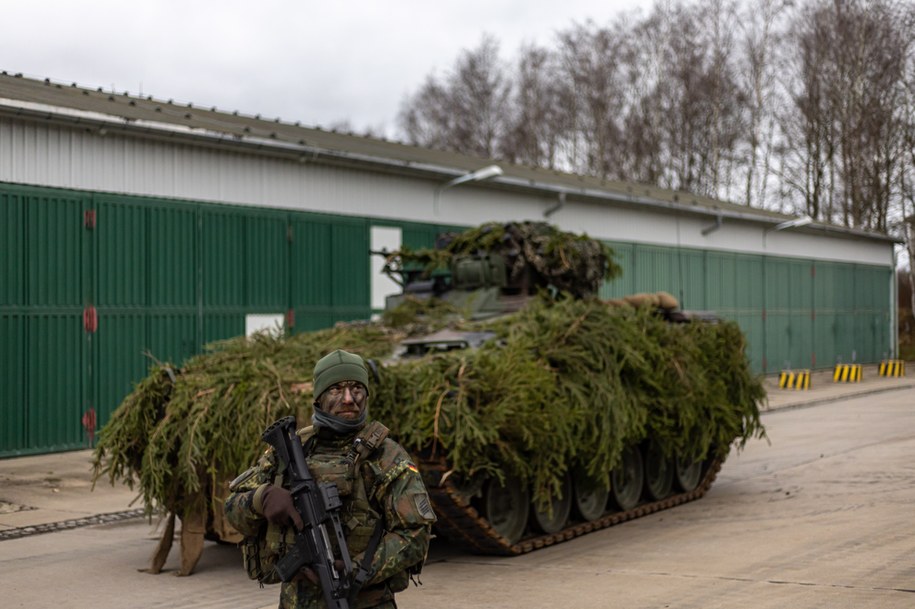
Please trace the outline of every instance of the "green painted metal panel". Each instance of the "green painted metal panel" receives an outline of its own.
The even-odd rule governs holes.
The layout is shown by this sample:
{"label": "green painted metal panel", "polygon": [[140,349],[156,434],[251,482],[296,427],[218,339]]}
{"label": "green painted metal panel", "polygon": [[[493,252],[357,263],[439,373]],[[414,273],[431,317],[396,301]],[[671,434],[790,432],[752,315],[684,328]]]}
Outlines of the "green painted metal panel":
{"label": "green painted metal panel", "polygon": [[761,372],[766,370],[768,362],[766,355],[766,340],[765,299],[764,262],[762,257],[743,254],[734,254],[734,301],[736,305],[735,319],[747,335],[747,351],[754,371]]}
{"label": "green painted metal panel", "polygon": [[111,312],[100,308],[98,329],[93,338],[95,348],[93,352],[95,364],[91,381],[96,395],[95,408],[99,429],[109,420],[111,414],[127,394],[132,390],[133,384],[147,374],[150,360],[145,354],[150,350],[146,338],[146,319],[143,311],[120,312]]}
{"label": "green painted metal panel", "polygon": [[332,252],[331,265],[332,304],[347,318],[367,318],[371,315],[370,304],[370,267],[369,256],[370,244],[368,226],[364,221],[334,222],[331,231],[331,248]]}
{"label": "green painted metal panel", "polygon": [[306,332],[323,329],[332,326],[335,320],[333,313],[329,307],[321,309],[313,307],[295,309],[296,321],[294,331],[297,333]]}
{"label": "green painted metal panel", "polygon": [[179,365],[199,351],[199,346],[197,342],[197,324],[198,318],[195,312],[180,313],[174,312],[150,312],[147,316],[147,344],[150,354],[160,361]]}
{"label": "green painted metal panel", "polygon": [[858,361],[875,361],[887,356],[890,351],[889,334],[886,330],[889,318],[887,307],[890,300],[890,282],[892,276],[890,270],[863,265],[859,265],[854,268],[855,282],[855,343]]}
{"label": "green painted metal panel", "polygon": [[86,344],[80,314],[49,313],[30,315],[27,325],[27,348],[26,378],[27,406],[26,419],[28,448],[47,451],[62,450],[82,447],[88,445],[82,425],[82,417],[89,408],[84,391],[84,379],[86,367]]}
{"label": "green painted metal panel", "polygon": [[261,213],[247,217],[245,227],[245,273],[246,303],[251,310],[287,311],[289,303],[289,241],[287,237],[288,223],[286,214],[276,213]]}
{"label": "green painted metal panel", "polygon": [[726,319],[730,319],[739,323],[747,338],[746,352],[753,370],[758,372],[763,371],[768,360],[766,350],[766,325],[763,314],[764,302],[764,288],[763,259],[759,256],[725,252],[707,252],[706,256],[708,272],[706,290],[707,297],[706,308]]}
{"label": "green painted metal panel", "polygon": [[875,325],[874,329],[875,337],[874,352],[868,361],[876,361],[882,359],[890,358],[894,356],[894,345],[893,336],[888,329],[891,328],[891,317],[889,312],[875,313]]}
{"label": "green painted metal panel", "polygon": [[370,285],[370,247],[369,224],[364,220],[337,219],[333,220],[318,216],[293,219],[292,274],[292,299],[296,314],[296,331],[328,326],[337,321],[365,319],[371,316]]}
{"label": "green painted metal panel", "polygon": [[[683,309],[704,310],[709,308],[706,298],[707,289],[706,282],[707,273],[706,269],[705,252],[682,248],[673,251],[676,281],[671,283],[671,288],[657,288],[661,290],[669,292],[678,298]],[[677,291],[674,291],[673,286],[677,286]]]}
{"label": "green painted metal panel", "polygon": [[677,297],[683,308],[696,309],[706,309],[706,269],[704,252],[685,248],[674,248],[637,244],[633,250],[633,280],[628,293],[665,291]]}
{"label": "green painted metal panel", "polygon": [[369,228],[367,222],[350,220],[333,220],[323,217],[298,217],[293,220],[292,271],[292,298],[296,316],[296,333],[326,327],[337,321],[365,319],[371,315],[370,302]]}
{"label": "green painted metal panel", "polygon": [[[297,217],[293,221],[293,235],[291,269],[292,300],[298,314],[313,307],[330,307],[332,295],[331,238],[331,223],[328,221]],[[298,327],[300,319],[297,314],[296,324]]]}
{"label": "green painted metal panel", "polygon": [[736,315],[738,307],[737,302],[737,263],[736,256],[731,253],[708,252],[706,256],[707,274],[705,285],[705,308],[716,312],[722,316]]}
{"label": "green painted metal panel", "polygon": [[84,202],[81,198],[64,196],[55,193],[46,195],[29,195],[26,200],[27,232],[27,304],[37,306],[84,305],[83,275],[83,264]]}
{"label": "green painted metal panel", "polygon": [[761,256],[743,255],[737,254],[735,258],[736,266],[735,282],[736,280],[735,299],[738,310],[745,312],[756,312],[762,319],[762,312],[765,306],[764,260]]}
{"label": "green painted metal panel", "polygon": [[141,306],[147,303],[147,268],[148,263],[147,216],[145,206],[107,198],[96,202],[96,226],[93,232],[96,256],[95,265],[96,291],[97,297],[93,299],[97,306],[113,305],[120,306]]}
{"label": "green painted metal panel", "polygon": [[765,304],[767,315],[783,312],[787,312],[790,308],[790,285],[792,281],[792,266],[790,260],[767,257],[765,261]]}
{"label": "green painted metal panel", "polygon": [[856,306],[856,293],[854,265],[848,264],[837,265],[838,273],[836,274],[833,295],[836,310],[840,311],[853,312]]}
{"label": "green painted metal panel", "polygon": [[654,292],[660,290],[667,291],[679,298],[680,294],[680,284],[677,272],[675,252],[667,248],[639,244],[634,247],[634,268],[635,272],[633,288],[633,292]]}
{"label": "green painted metal panel", "polygon": [[751,369],[756,372],[760,372],[764,370],[765,352],[765,336],[766,328],[763,320],[760,314],[755,313],[738,313],[732,316],[725,317],[738,323],[745,334],[747,342],[746,353],[749,360]]}
{"label": "green painted metal panel", "polygon": [[838,316],[833,312],[827,312],[817,311],[814,321],[814,337],[815,351],[813,367],[828,367],[837,363],[837,355],[838,355],[836,338],[837,332],[837,322]]}
{"label": "green painted metal panel", "polygon": [[149,202],[147,207],[149,236],[148,243],[148,304],[153,307],[197,306],[198,262],[197,256],[198,234],[197,226],[198,218],[198,210],[197,206],[168,204],[161,202]]}
{"label": "green painted metal panel", "polygon": [[804,368],[803,362],[791,359],[791,319],[790,314],[783,312],[775,313],[767,313],[765,339],[766,337],[765,356],[769,372],[787,368]]}
{"label": "green painted metal panel", "polygon": [[402,246],[414,249],[434,247],[436,239],[439,233],[438,227],[434,226],[405,223],[400,226],[402,230],[401,237]]}
{"label": "green painted metal panel", "polygon": [[608,242],[607,244],[613,249],[614,255],[614,259],[622,270],[622,274],[616,278],[608,282],[604,282],[601,287],[599,293],[601,298],[620,298],[634,293],[635,278],[634,257],[635,246],[630,243]]}
{"label": "green painted metal panel", "polygon": [[823,262],[817,262],[815,266],[814,289],[814,305],[817,315],[831,313],[842,310],[842,304],[839,300],[839,295],[837,287],[840,275],[842,271],[841,266],[835,263]]}
{"label": "green painted metal panel", "polygon": [[813,338],[814,326],[809,310],[793,310],[790,316],[790,350],[788,356],[794,367],[806,369],[812,367],[814,362],[814,347]]}
{"label": "green painted metal panel", "polygon": [[842,272],[842,265],[828,262],[816,262],[815,269],[813,299],[815,358],[815,367],[827,367],[835,365],[841,358],[839,348],[840,342],[838,338],[838,321],[840,317],[851,313],[842,308],[837,288]]}
{"label": "green painted metal panel", "polygon": [[202,212],[202,238],[201,274],[203,281],[203,306],[229,307],[243,305],[245,300],[245,256],[245,221],[244,210],[226,210],[206,208]]}
{"label": "green painted metal panel", "polygon": [[0,314],[0,456],[9,456],[28,447],[26,420],[27,405],[26,392],[26,364],[24,356],[26,352],[26,317],[21,314]]}
{"label": "green painted metal panel", "polygon": [[854,316],[855,354],[855,362],[872,361],[874,357],[873,354],[877,351],[876,328],[879,317],[870,313],[859,313]]}
{"label": "green painted metal panel", "polygon": [[814,304],[814,288],[813,284],[814,276],[814,272],[812,264],[808,261],[791,261],[790,266],[789,275],[790,279],[788,287],[789,297],[789,305],[794,311],[803,310],[808,316]]}
{"label": "green painted metal panel", "polygon": [[830,361],[829,364],[840,363],[851,363],[857,356],[857,349],[855,333],[855,320],[853,316],[845,314],[837,314],[834,323],[834,336],[835,352],[834,361]]}
{"label": "green painted metal panel", "polygon": [[219,340],[222,340],[244,335],[245,331],[245,313],[241,310],[233,312],[208,312],[203,315],[203,340],[204,344]]}
{"label": "green painted metal panel", "polygon": [[854,307],[857,312],[870,312],[874,307],[875,299],[879,294],[874,294],[876,286],[874,280],[874,275],[868,267],[862,266],[855,266],[853,270],[854,278]]}
{"label": "green painted metal panel", "polygon": [[813,327],[813,284],[810,264],[804,261],[767,257],[765,261],[766,319],[767,326],[766,339],[766,353],[768,372],[787,367],[796,368],[810,368],[814,360]]}
{"label": "green painted metal panel", "polygon": [[4,244],[0,251],[0,306],[25,304],[25,255],[26,249],[25,220],[26,216],[24,202],[22,196],[15,192],[5,192],[0,188],[0,243]]}

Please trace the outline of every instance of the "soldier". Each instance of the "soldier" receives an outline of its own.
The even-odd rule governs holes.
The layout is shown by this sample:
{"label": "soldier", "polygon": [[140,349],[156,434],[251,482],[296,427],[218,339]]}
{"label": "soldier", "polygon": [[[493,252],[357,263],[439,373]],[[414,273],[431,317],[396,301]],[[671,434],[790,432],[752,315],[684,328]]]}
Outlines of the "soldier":
{"label": "soldier", "polygon": [[[395,608],[394,594],[406,588],[410,579],[425,560],[435,516],[418,470],[402,447],[387,436],[388,430],[378,422],[367,423],[368,376],[363,358],[338,349],[319,360],[314,369],[314,403],[313,426],[300,430],[308,467],[317,481],[336,483],[343,505],[341,516],[349,551],[354,565],[371,563],[370,577],[356,598],[355,609],[378,608]],[[248,575],[265,583],[277,583],[271,567],[285,544],[291,541],[292,526],[302,528],[301,517],[294,508],[290,493],[276,476],[276,463],[272,448],[268,448],[257,464],[233,481],[225,506],[228,521],[246,537],[243,548]],[[281,585],[280,604],[281,609],[316,609],[326,607],[315,573],[308,567],[292,580]],[[377,548],[369,560],[363,555],[374,544]]]}

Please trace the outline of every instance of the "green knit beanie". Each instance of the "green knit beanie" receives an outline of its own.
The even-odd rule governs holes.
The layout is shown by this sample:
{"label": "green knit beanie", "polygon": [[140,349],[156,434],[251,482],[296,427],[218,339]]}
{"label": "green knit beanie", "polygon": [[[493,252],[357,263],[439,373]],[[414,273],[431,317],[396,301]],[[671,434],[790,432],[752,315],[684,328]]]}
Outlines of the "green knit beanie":
{"label": "green knit beanie", "polygon": [[316,364],[314,370],[314,380],[313,387],[315,400],[328,388],[341,381],[354,381],[362,383],[368,389],[368,374],[363,359],[358,355],[341,350],[336,350],[321,358]]}

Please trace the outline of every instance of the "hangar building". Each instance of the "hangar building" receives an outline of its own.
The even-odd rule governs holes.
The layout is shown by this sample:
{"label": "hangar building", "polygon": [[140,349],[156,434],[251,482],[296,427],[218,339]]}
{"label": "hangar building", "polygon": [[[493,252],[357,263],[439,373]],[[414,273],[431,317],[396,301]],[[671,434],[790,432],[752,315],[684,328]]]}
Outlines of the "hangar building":
{"label": "hangar building", "polygon": [[607,241],[615,250],[625,275],[602,289],[605,298],[661,289],[676,295],[686,309],[710,310],[740,323],[749,338],[748,353],[755,371],[828,367],[838,362],[872,362],[894,354],[894,239],[681,193],[533,168],[303,126],[281,120],[1,73],[0,90],[0,457],[83,448],[147,368],[148,355],[178,363],[211,342],[280,322],[293,333],[325,327],[337,321],[366,318],[380,309],[393,286],[379,271],[381,261],[368,252],[402,245],[430,246],[439,232],[491,221],[542,220]]}

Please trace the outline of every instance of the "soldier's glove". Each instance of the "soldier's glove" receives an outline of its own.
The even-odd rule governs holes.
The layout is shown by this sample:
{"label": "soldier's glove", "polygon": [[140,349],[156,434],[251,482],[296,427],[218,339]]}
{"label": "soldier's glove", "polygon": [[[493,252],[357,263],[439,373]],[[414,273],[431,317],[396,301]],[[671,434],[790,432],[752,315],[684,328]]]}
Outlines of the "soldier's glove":
{"label": "soldier's glove", "polygon": [[285,526],[293,523],[299,531],[304,527],[303,520],[296,510],[292,500],[291,494],[287,489],[273,485],[269,485],[264,490],[261,501],[263,508],[263,515],[272,523]]}

